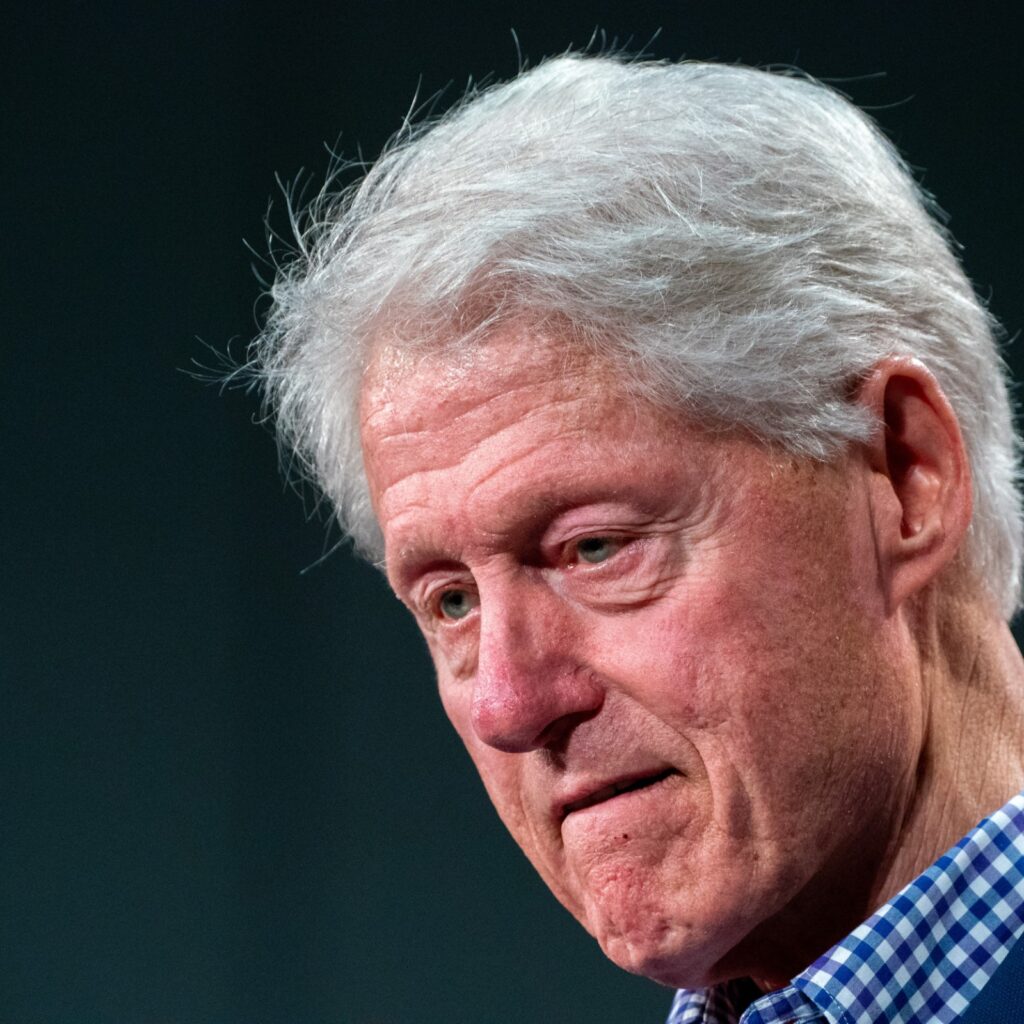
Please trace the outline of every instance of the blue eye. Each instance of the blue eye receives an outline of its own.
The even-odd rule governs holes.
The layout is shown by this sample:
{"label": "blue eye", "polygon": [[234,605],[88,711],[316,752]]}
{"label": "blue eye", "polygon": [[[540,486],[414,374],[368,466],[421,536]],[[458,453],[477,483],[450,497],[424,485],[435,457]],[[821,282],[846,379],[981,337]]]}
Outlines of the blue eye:
{"label": "blue eye", "polygon": [[617,551],[620,545],[613,539],[604,537],[593,537],[580,540],[576,545],[576,553],[579,560],[591,564],[600,564],[613,556]]}
{"label": "blue eye", "polygon": [[453,589],[446,591],[441,595],[438,607],[442,618],[453,620],[460,620],[466,617],[476,605],[476,597],[466,590]]}

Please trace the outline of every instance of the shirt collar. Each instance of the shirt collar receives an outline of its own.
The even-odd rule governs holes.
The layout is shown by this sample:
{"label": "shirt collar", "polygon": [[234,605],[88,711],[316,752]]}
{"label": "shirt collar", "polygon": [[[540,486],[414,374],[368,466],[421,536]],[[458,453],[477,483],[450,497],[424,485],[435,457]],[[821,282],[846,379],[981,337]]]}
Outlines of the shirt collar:
{"label": "shirt collar", "polygon": [[[823,1019],[833,1024],[920,1024],[956,1020],[994,972],[1024,929],[1024,794],[1020,794],[985,820],[847,937],[800,973],[787,987],[758,999],[741,1015],[742,1024]],[[667,1024],[734,1024],[738,1019],[734,985],[676,992]]]}

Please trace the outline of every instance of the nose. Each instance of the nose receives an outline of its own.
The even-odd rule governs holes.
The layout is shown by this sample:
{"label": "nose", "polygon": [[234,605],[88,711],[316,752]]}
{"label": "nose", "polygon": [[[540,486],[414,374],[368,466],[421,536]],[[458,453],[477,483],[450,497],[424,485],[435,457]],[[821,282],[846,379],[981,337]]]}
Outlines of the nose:
{"label": "nose", "polygon": [[586,647],[581,625],[542,584],[503,588],[500,593],[482,594],[479,644],[471,712],[472,729],[483,742],[504,752],[523,752],[557,744],[579,723],[599,711],[604,699],[604,690],[599,678],[578,656]]}

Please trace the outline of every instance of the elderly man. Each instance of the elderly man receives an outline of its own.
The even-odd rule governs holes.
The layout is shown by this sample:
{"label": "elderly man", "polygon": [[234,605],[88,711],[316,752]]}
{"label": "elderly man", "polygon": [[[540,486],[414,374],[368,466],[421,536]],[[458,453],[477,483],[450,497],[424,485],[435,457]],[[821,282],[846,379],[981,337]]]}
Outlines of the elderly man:
{"label": "elderly man", "polygon": [[565,56],[473,97],[428,130],[406,129],[356,189],[313,208],[298,261],[281,275],[257,360],[281,433],[329,496],[359,550],[380,563],[427,638],[444,704],[506,825],[554,893],[622,967],[678,988],[672,1021],[970,1021],[1024,925],[1024,666],[1005,622],[1018,606],[1021,544],[1015,437],[992,326],[904,165],[867,118],[832,91],[800,77],[697,63],[670,65]]}

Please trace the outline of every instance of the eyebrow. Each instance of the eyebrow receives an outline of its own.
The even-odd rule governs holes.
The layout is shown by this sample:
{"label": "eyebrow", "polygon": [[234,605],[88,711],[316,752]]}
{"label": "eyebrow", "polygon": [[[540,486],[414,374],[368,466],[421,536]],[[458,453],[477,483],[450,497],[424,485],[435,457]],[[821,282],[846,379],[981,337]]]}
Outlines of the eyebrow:
{"label": "eyebrow", "polygon": [[[563,518],[590,507],[603,509],[603,515],[619,515],[623,518],[622,527],[647,525],[659,518],[657,512],[633,495],[631,499],[624,498],[619,490],[612,494],[595,483],[557,496],[543,493],[524,494],[507,521],[501,524],[500,536],[492,531],[490,535],[495,538],[492,553],[518,553],[520,558],[525,550],[539,548],[544,536]],[[442,525],[432,522],[425,528],[409,531],[414,534],[403,543],[400,535],[396,553],[386,559],[387,577],[396,593],[404,592],[416,578],[436,569],[467,569],[462,553],[454,550]],[[601,524],[594,522],[592,528],[600,528]]]}

